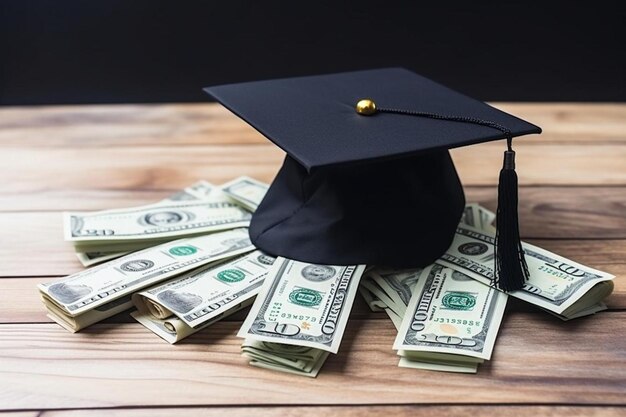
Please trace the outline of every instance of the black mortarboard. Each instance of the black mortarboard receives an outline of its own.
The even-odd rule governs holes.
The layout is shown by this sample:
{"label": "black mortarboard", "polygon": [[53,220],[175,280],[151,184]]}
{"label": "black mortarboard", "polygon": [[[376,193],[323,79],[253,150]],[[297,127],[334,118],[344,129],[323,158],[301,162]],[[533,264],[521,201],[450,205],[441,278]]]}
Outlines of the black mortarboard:
{"label": "black mortarboard", "polygon": [[287,153],[284,163],[251,221],[250,236],[255,246],[269,253],[303,261],[327,264],[372,264],[403,267],[424,267],[439,258],[450,245],[465,203],[463,190],[448,151],[452,148],[506,138],[509,144],[501,174],[497,227],[498,268],[501,288],[510,289],[521,286],[527,274],[517,226],[517,185],[511,139],[516,136],[542,132],[539,127],[447,88],[405,69],[393,68],[223,85],[204,89],[209,94],[268,138]]}

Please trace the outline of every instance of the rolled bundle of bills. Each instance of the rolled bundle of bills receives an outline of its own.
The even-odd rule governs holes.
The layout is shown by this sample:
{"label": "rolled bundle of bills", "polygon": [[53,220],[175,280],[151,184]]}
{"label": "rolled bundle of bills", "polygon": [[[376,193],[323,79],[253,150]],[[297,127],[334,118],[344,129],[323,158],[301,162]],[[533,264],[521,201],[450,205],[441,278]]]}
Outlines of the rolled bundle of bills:
{"label": "rolled bundle of bills", "polygon": [[131,313],[134,318],[150,330],[170,343],[175,343],[252,303],[254,297],[258,294],[270,267],[276,259],[257,250],[245,255],[201,268],[169,280],[132,295],[132,301],[137,310]]}
{"label": "rolled bundle of bills", "polygon": [[268,274],[265,283],[251,310],[237,335],[245,339],[242,348],[242,354],[250,359],[250,365],[295,374],[315,377],[319,371],[329,353],[337,353],[354,299],[360,278],[365,268],[365,265],[339,266],[310,264],[278,257]]}
{"label": "rolled bundle of bills", "polygon": [[43,302],[48,311],[48,316],[68,330],[74,332],[132,307],[131,294],[144,288],[195,268],[254,250],[249,238],[247,229],[241,228],[228,231],[170,242],[143,250],[69,276],[61,280],[38,285]]}

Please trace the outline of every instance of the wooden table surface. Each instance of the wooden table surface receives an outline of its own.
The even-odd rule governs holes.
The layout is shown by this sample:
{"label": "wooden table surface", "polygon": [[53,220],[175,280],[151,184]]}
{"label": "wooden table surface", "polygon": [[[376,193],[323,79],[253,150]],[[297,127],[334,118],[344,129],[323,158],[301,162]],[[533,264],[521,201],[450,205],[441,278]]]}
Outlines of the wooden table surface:
{"label": "wooden table surface", "polygon": [[[377,416],[501,415],[520,416],[553,415],[557,416],[626,415],[626,298],[626,104],[498,103],[494,105],[544,127],[544,135],[517,139],[521,226],[523,239],[574,260],[616,275],[615,291],[608,300],[610,311],[565,323],[522,302],[509,302],[491,362],[481,365],[477,375],[461,375],[397,368],[398,357],[391,348],[396,331],[384,313],[371,313],[358,295],[339,353],[330,357],[315,380],[249,367],[239,351],[241,340],[234,336],[246,312],[224,320],[171,347],[123,313],[77,334],[70,334],[46,318],[35,285],[82,270],[70,245],[62,240],[62,210],[95,210],[151,203],[201,178],[217,184],[244,174],[269,182],[277,171],[284,154],[246,124],[215,104],[27,107],[0,110],[0,357],[0,415],[31,416],[45,415],[198,416],[300,415]],[[490,143],[452,151],[468,200],[495,210],[497,181],[504,143]]]}

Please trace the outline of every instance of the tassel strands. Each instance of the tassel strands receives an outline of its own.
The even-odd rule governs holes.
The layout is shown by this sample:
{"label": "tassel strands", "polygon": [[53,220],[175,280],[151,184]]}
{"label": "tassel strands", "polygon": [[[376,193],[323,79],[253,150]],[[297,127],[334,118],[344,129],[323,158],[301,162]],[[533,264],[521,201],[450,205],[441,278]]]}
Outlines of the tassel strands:
{"label": "tassel strands", "polygon": [[512,148],[512,139],[509,135],[507,139],[508,150],[504,152],[503,167],[500,172],[498,188],[498,202],[496,222],[496,234],[494,246],[495,270],[494,281],[498,288],[507,292],[521,289],[524,285],[529,276],[529,272],[520,238],[518,208],[518,179],[515,169],[515,153]]}

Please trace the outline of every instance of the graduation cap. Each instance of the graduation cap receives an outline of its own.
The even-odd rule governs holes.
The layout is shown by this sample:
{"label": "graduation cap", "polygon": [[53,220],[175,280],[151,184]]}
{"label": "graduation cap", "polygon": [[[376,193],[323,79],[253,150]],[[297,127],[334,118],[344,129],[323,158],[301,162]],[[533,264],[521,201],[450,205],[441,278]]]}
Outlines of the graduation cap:
{"label": "graduation cap", "polygon": [[424,267],[439,258],[451,244],[465,204],[463,189],[447,149],[501,139],[508,140],[499,185],[496,244],[496,282],[502,290],[520,289],[528,275],[520,239],[517,214],[517,185],[512,137],[541,132],[539,127],[461,94],[405,69],[391,68],[315,76],[260,81],[209,87],[205,91],[285,151],[287,155],[281,168],[250,222],[250,237],[255,246],[271,254],[313,263],[330,264],[364,264],[403,267]]}

